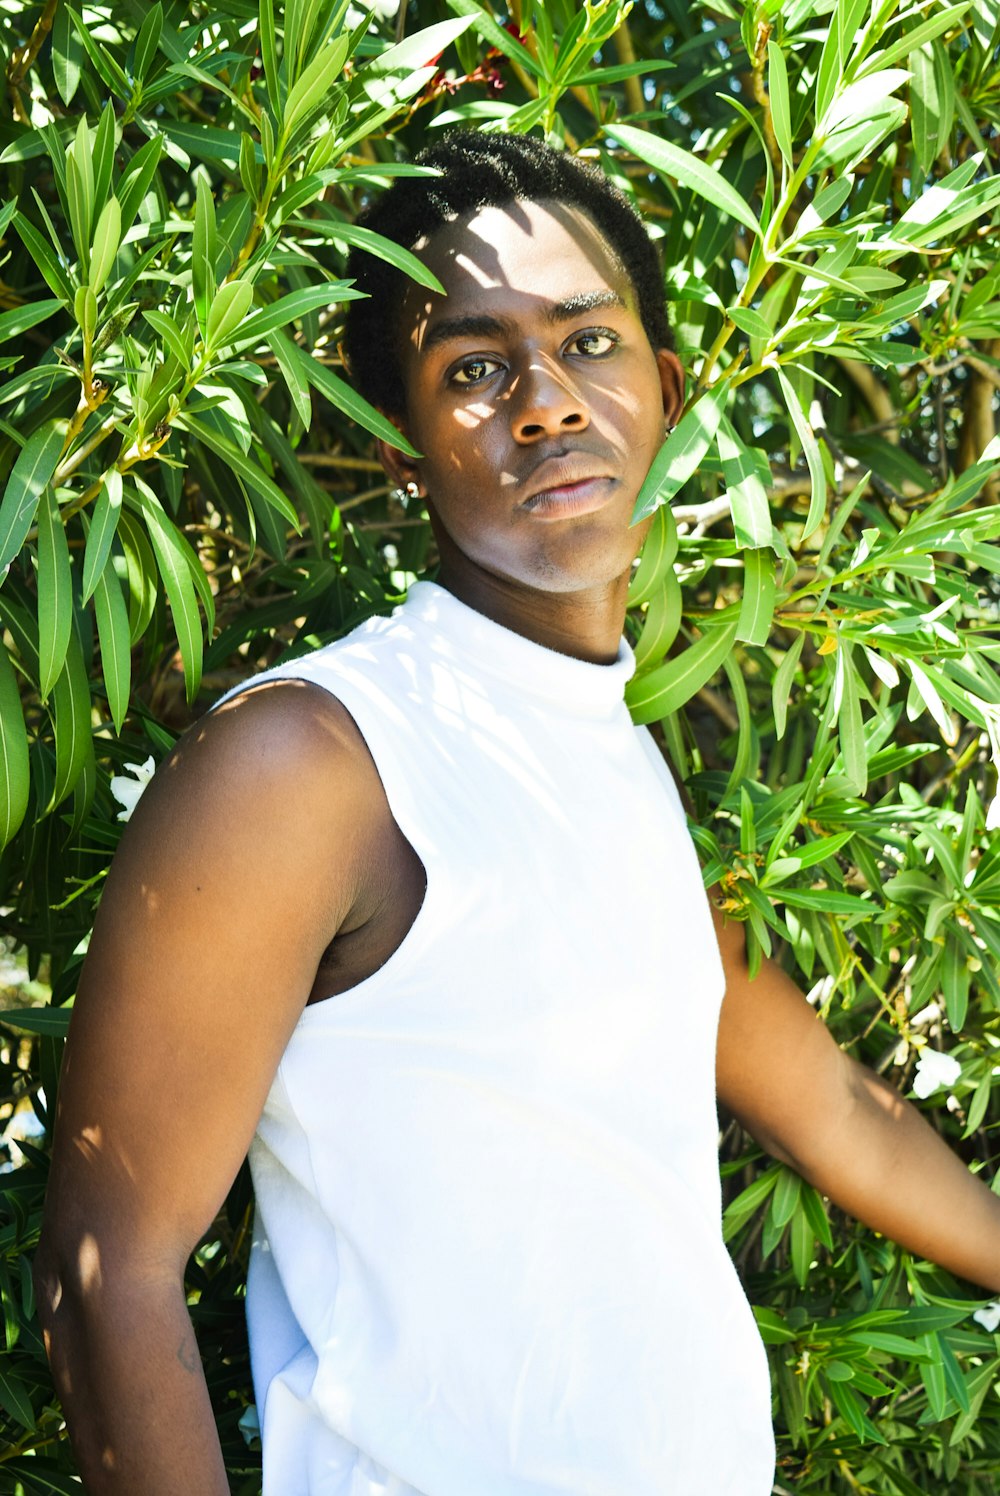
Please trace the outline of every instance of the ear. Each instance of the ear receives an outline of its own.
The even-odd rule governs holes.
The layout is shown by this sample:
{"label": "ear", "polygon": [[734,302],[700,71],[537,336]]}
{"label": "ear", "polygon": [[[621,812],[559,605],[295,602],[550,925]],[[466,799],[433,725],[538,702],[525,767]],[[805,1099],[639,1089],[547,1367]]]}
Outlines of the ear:
{"label": "ear", "polygon": [[684,369],[674,351],[665,348],[657,351],[656,356],[662,390],[665,425],[670,428],[676,425],[684,405],[685,383]]}
{"label": "ear", "polygon": [[[379,460],[390,482],[400,489],[405,489],[415,483],[419,497],[426,497],[426,492],[419,471],[419,463],[399,448],[382,439],[377,439],[376,448]],[[391,418],[403,436],[410,440],[399,420]]]}

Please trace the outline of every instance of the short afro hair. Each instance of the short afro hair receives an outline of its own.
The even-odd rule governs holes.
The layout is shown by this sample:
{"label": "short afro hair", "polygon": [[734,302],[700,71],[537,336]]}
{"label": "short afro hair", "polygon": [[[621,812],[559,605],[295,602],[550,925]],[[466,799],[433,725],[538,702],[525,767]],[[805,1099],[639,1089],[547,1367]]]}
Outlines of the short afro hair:
{"label": "short afro hair", "polygon": [[[673,347],[665,305],[663,274],[657,251],[633,205],[599,168],[531,137],[465,130],[451,132],[442,141],[417,153],[415,163],[440,170],[439,177],[401,177],[359,217],[358,223],[409,249],[455,218],[488,207],[504,207],[512,202],[552,200],[582,210],[598,228],[635,290],[640,318],[653,349]],[[348,258],[347,273],[366,297],[349,303],[345,341],[347,361],[358,391],[376,407],[394,416],[405,413],[405,398],[397,352],[397,322],[408,277],[383,260],[355,247]]]}

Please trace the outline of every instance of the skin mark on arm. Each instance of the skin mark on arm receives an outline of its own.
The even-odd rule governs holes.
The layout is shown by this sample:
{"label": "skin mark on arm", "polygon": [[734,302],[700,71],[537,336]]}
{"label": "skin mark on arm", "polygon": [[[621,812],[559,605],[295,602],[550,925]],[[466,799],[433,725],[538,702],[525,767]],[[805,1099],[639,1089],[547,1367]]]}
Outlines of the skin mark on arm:
{"label": "skin mark on arm", "polygon": [[176,1356],[179,1363],[185,1370],[192,1374],[200,1369],[200,1358],[196,1342],[193,1337],[184,1337],[177,1349]]}

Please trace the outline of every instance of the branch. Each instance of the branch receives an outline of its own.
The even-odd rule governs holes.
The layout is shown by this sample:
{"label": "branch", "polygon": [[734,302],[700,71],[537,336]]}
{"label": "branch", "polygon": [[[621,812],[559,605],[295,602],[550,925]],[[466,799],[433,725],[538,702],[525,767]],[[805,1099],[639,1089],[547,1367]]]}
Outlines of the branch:
{"label": "branch", "polygon": [[19,57],[13,54],[8,65],[7,74],[8,85],[12,92],[16,92],[36,58],[52,28],[59,0],[47,0],[42,14],[35,26],[28,42]]}

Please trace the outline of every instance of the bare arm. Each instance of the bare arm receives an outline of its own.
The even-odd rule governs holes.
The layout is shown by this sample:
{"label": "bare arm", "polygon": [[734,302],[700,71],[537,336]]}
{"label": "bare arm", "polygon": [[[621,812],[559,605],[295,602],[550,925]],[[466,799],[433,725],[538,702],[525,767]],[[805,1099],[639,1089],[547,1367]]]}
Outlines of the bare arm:
{"label": "bare arm", "polygon": [[252,691],[194,729],[155,776],[127,829],[110,875],[77,997],[60,1089],[52,1173],[36,1273],[41,1321],[81,1472],[91,1496],[226,1496],[229,1490],[183,1290],[184,1263],[217,1211],[245,1153],[282,1051],[310,993],[322,952],[356,905],[372,771],[347,716],[317,688],[284,682]]}
{"label": "bare arm", "polygon": [[719,1034],[717,1073],[719,1096],[763,1147],[790,1166],[843,1209],[913,1252],[992,1290],[1000,1290],[1000,1199],[971,1174],[914,1107],[885,1082],[842,1052],[794,983],[777,965],[767,961],[752,982],[747,973],[742,926],[716,917],[727,982]]}

